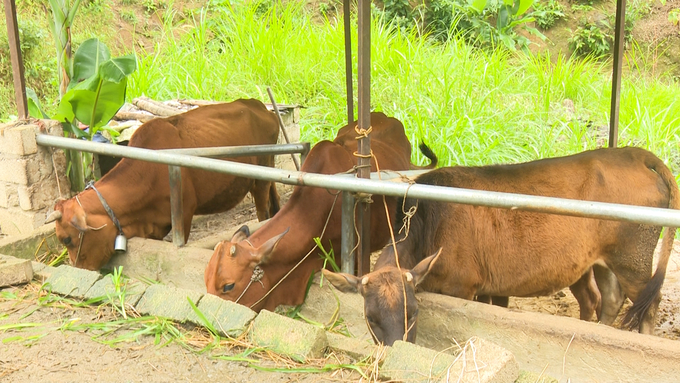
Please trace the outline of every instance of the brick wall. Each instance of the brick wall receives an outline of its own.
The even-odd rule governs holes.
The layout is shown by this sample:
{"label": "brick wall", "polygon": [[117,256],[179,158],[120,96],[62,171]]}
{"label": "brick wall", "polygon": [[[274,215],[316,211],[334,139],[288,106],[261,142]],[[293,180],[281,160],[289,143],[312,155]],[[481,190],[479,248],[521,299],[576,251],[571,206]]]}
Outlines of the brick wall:
{"label": "brick wall", "polygon": [[[70,186],[66,176],[66,159],[63,151],[37,146],[35,138],[38,133],[63,136],[60,122],[49,120],[29,120],[0,125],[0,235],[20,235],[29,234],[37,228],[43,225],[46,213],[53,208],[55,200],[59,197],[70,198]],[[57,185],[56,168],[59,180]]]}

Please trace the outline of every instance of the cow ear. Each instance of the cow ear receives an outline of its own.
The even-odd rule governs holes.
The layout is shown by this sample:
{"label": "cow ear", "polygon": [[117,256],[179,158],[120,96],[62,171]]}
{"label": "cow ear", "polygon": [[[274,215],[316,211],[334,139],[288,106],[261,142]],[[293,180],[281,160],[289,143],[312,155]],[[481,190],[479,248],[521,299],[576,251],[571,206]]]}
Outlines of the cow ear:
{"label": "cow ear", "polygon": [[287,228],[284,232],[270,239],[259,247],[253,255],[254,259],[257,264],[266,264],[279,242],[288,232],[290,228]]}
{"label": "cow ear", "polygon": [[250,236],[250,233],[249,228],[247,225],[243,225],[236,231],[232,237],[231,242],[234,243],[240,242]]}
{"label": "cow ear", "polygon": [[335,273],[325,269],[322,269],[322,273],[327,280],[340,291],[348,293],[350,292],[355,293],[359,292],[359,289],[362,283],[362,278],[357,277],[353,275],[344,273]]}
{"label": "cow ear", "polygon": [[74,214],[70,222],[72,226],[73,226],[80,231],[84,232],[88,230],[86,219],[86,214],[82,207],[78,206],[74,206]]}
{"label": "cow ear", "polygon": [[[406,276],[407,280],[411,279],[414,281],[414,285],[417,286],[422,282],[437,261],[441,253],[443,248],[440,248],[436,253],[426,258],[421,261],[410,271],[406,272]],[[408,278],[410,274],[411,278]]]}

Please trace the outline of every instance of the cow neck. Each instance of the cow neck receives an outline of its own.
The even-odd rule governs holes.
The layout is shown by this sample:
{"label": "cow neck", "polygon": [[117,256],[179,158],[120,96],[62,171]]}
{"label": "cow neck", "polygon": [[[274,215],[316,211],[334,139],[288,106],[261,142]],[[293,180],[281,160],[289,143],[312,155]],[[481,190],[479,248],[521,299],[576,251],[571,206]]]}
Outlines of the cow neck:
{"label": "cow neck", "polygon": [[[104,198],[119,221],[124,233],[127,238],[138,237],[147,237],[153,232],[153,228],[148,225],[140,225],[140,222],[145,222],[148,220],[139,216],[143,214],[144,207],[148,206],[148,192],[143,190],[139,190],[138,183],[134,182],[125,182],[126,187],[124,193],[121,193],[121,188],[103,179],[95,185]],[[94,200],[94,206],[100,205],[94,210],[108,216],[100,202],[96,193],[93,190],[88,193],[89,198]]]}

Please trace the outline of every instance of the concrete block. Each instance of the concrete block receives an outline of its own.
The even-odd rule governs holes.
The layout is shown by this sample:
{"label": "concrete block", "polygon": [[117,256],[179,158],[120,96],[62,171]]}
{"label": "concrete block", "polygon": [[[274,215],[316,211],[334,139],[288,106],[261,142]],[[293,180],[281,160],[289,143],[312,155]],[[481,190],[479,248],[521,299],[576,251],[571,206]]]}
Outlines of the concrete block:
{"label": "concrete block", "polygon": [[97,272],[63,265],[56,268],[47,279],[45,283],[48,289],[55,293],[80,298],[84,298],[85,294],[102,276]]}
{"label": "concrete block", "polygon": [[251,340],[255,345],[268,348],[274,352],[286,355],[298,361],[303,362],[308,359],[323,358],[325,350],[328,346],[328,341],[324,330],[318,327],[264,310],[263,309],[255,319],[250,334]]}
{"label": "concrete block", "polygon": [[0,253],[10,255],[18,258],[33,259],[39,247],[47,248],[56,251],[63,248],[54,234],[55,226],[53,224],[41,226],[25,235],[14,235],[0,240]]}
{"label": "concrete block", "polygon": [[105,297],[104,302],[109,302],[119,306],[122,303],[128,304],[134,306],[138,303],[140,299],[146,290],[147,285],[139,281],[133,280],[127,278],[121,281],[121,285],[117,288],[113,281],[112,274],[105,275],[99,280],[85,293],[84,298],[88,300],[96,298]]}
{"label": "concrete block", "polygon": [[20,284],[27,283],[33,279],[33,271],[30,260],[27,260],[7,257],[7,258],[0,259],[0,287],[2,287]]}
{"label": "concrete block", "polygon": [[54,206],[55,202],[59,196],[59,191],[57,187],[55,179],[48,177],[44,180],[30,185],[31,186],[18,185],[17,190],[19,205],[23,210],[35,210],[47,208],[51,210]]}
{"label": "concrete block", "polygon": [[28,171],[28,160],[21,158],[2,158],[0,161],[0,181],[8,182],[23,185],[27,185],[29,180]]}
{"label": "concrete block", "polygon": [[[158,281],[163,284],[194,291],[205,294],[204,271],[214,251],[185,246],[186,247],[178,248],[170,242],[141,238],[131,238],[128,242],[128,252],[123,254],[114,254],[109,262],[103,269],[110,270],[122,265],[126,275],[134,279],[141,280],[149,279]],[[198,298],[193,301],[198,303]]]}
{"label": "concrete block", "polygon": [[559,383],[558,380],[550,376],[540,375],[536,373],[525,370],[520,370],[519,375],[515,383]]}
{"label": "concrete block", "polygon": [[5,208],[9,207],[9,196],[10,190],[14,189],[9,185],[3,182],[0,182],[0,208]]}
{"label": "concrete block", "polygon": [[33,271],[33,275],[34,279],[43,284],[52,274],[56,268],[56,267],[49,266],[39,262],[32,261]]}
{"label": "concrete block", "polygon": [[327,332],[326,334],[330,349],[347,355],[357,360],[361,360],[375,354],[379,347],[372,342],[350,337],[335,333]]}
{"label": "concrete block", "polygon": [[159,284],[153,284],[148,287],[135,307],[140,314],[145,315],[151,315],[165,317],[182,322],[187,321],[193,310],[187,299],[189,298],[195,303],[201,299],[202,294],[196,291],[181,289]]}
{"label": "concrete block", "polygon": [[446,352],[439,352],[406,342],[396,341],[387,354],[380,371],[381,376],[389,380],[416,382],[445,382],[449,381],[468,382],[475,382],[514,383],[519,374],[518,364],[511,353],[497,345],[479,338],[471,338],[455,356]]}
{"label": "concrete block", "polygon": [[4,134],[4,148],[9,153],[20,155],[22,156],[37,153],[37,145],[35,136],[36,126],[34,125],[22,125],[20,126],[16,126],[5,129]]}
{"label": "concrete block", "polygon": [[0,233],[12,236],[17,236],[28,235],[44,224],[45,216],[45,211],[26,211],[19,208],[11,208],[9,209],[0,209]]}
{"label": "concrete block", "polygon": [[[207,320],[221,335],[235,338],[245,333],[250,323],[257,315],[254,311],[247,307],[230,301],[226,301],[216,296],[209,294],[205,294],[201,299],[197,306],[198,310],[204,315]],[[198,325],[205,326],[204,322],[200,319],[196,313],[192,311],[189,316],[188,320],[193,323]]]}

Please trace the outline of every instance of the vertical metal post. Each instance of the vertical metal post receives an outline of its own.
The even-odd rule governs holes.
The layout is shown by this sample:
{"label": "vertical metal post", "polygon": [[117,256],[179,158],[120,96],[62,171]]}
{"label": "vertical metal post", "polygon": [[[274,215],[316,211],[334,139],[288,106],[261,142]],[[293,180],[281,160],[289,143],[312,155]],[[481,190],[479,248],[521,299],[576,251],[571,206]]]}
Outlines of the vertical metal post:
{"label": "vertical metal post", "polygon": [[353,250],[355,246],[355,227],[354,206],[355,200],[351,192],[344,191],[342,194],[342,210],[341,231],[342,235],[341,242],[341,270],[343,273],[354,274],[355,270],[355,253]]}
{"label": "vertical metal post", "polygon": [[[370,127],[370,46],[371,38],[370,34],[371,24],[371,0],[358,0],[358,131],[367,131]],[[358,209],[358,230],[360,234],[357,256],[358,262],[357,273],[360,277],[370,271],[370,204],[366,202],[360,202]],[[358,148],[359,157],[358,162],[358,178],[370,178],[370,135],[359,139]]]}
{"label": "vertical metal post", "polygon": [[347,103],[347,112],[348,120],[347,124],[351,124],[354,120],[353,101],[353,82],[351,38],[351,13],[350,0],[344,0],[343,3],[345,50],[346,81]]}
{"label": "vertical metal post", "polygon": [[24,119],[28,117],[28,112],[25,85],[24,68],[20,47],[20,44],[16,14],[16,6],[14,0],[4,0],[4,4],[6,19],[13,77],[13,81],[17,108],[17,115],[19,119]]}
{"label": "vertical metal post", "polygon": [[173,244],[178,247],[181,247],[185,245],[185,231],[183,217],[182,181],[181,174],[181,167],[168,165],[169,173],[170,197]]}
{"label": "vertical metal post", "polygon": [[[270,87],[267,87],[267,91],[269,96],[276,115],[278,119],[280,129],[285,140],[287,144],[291,144],[287,133],[279,110],[273,94]],[[300,169],[300,165],[294,153],[290,153],[291,157],[297,171],[301,170]]]}
{"label": "vertical metal post", "polygon": [[625,34],[625,22],[626,0],[617,0],[615,32],[612,82],[611,105],[610,119],[609,140],[609,147],[617,147],[618,141],[619,107],[620,105],[620,91],[622,71],[623,49]]}

